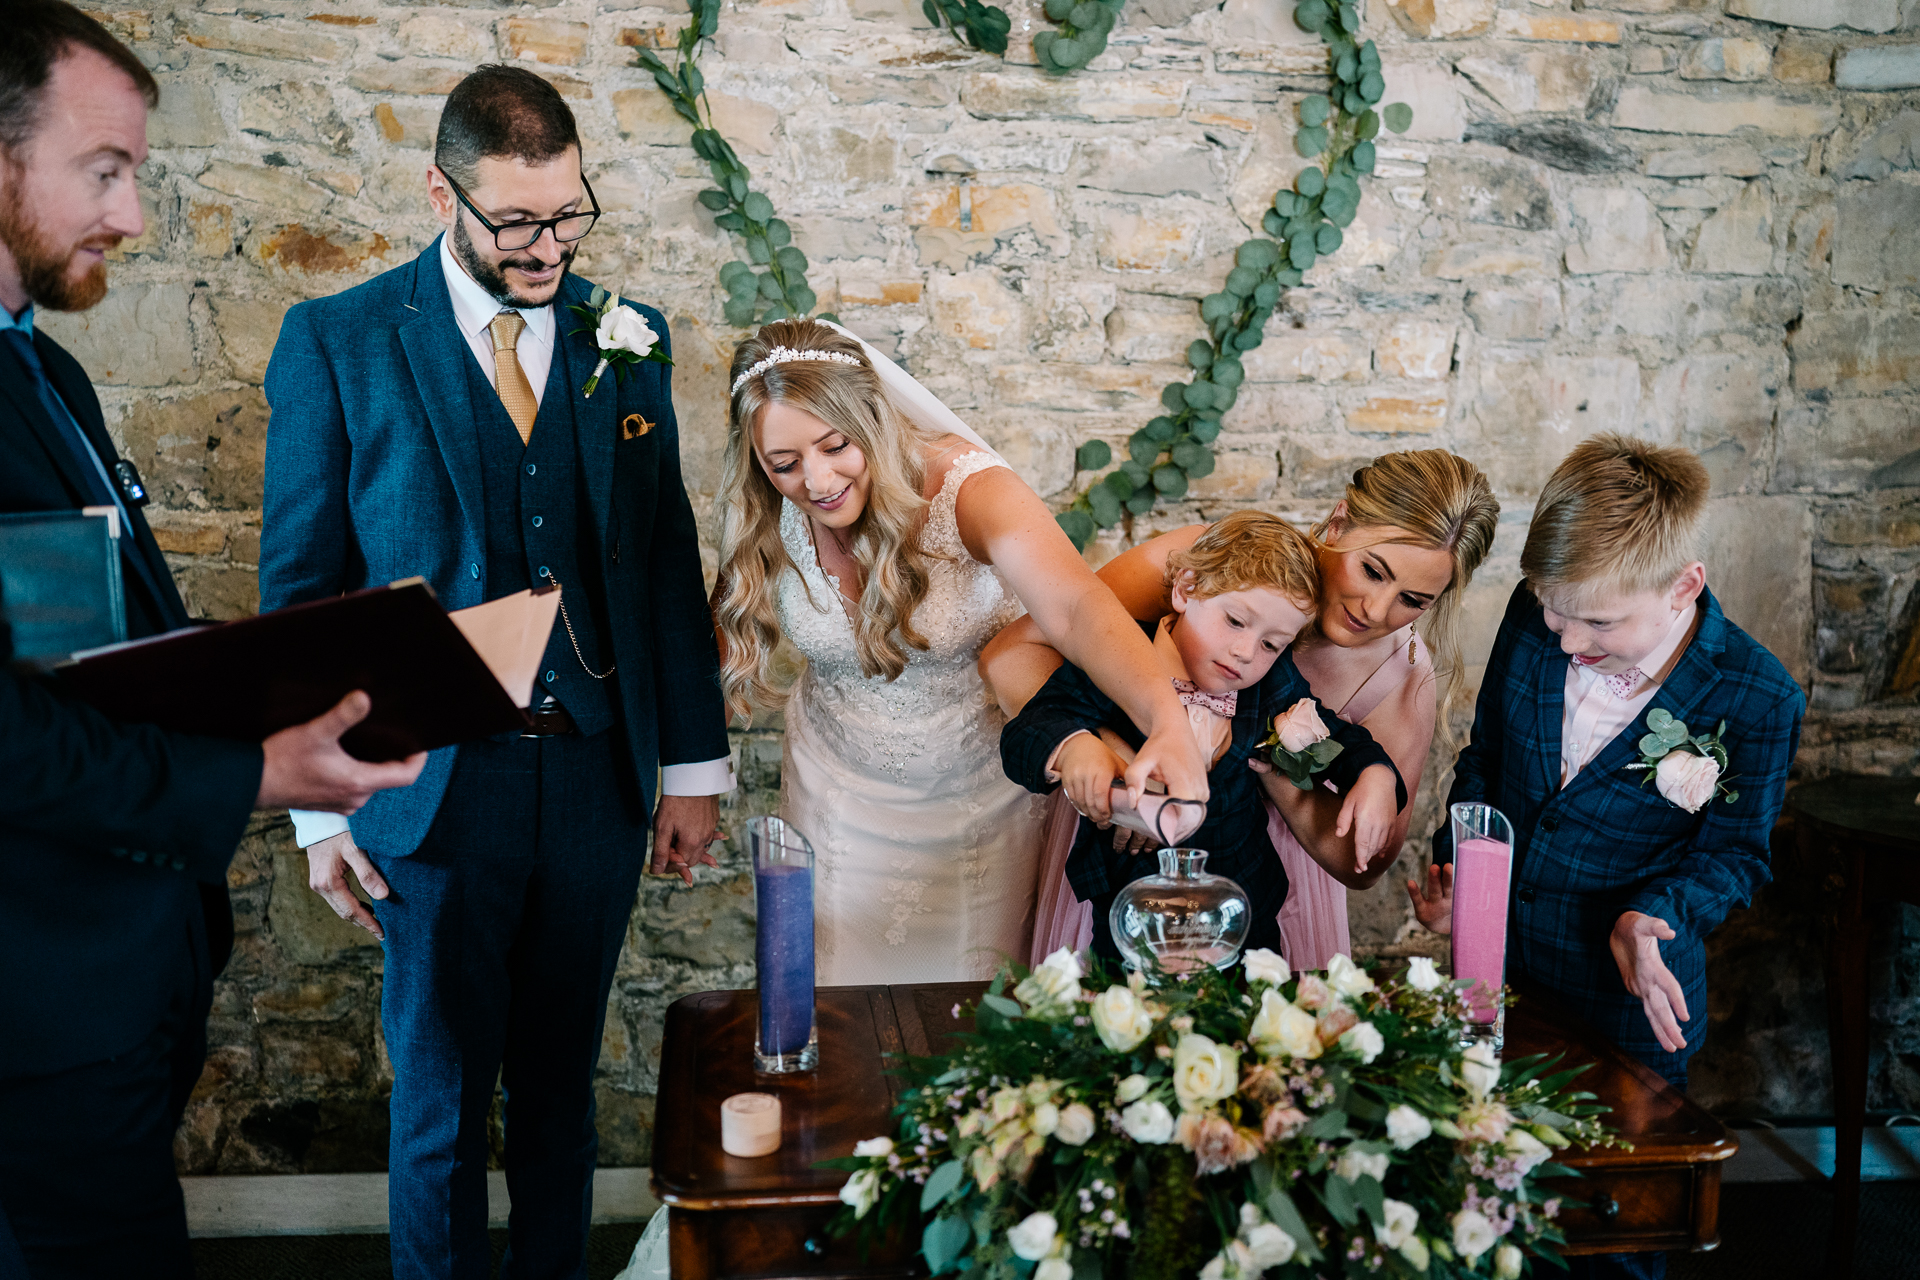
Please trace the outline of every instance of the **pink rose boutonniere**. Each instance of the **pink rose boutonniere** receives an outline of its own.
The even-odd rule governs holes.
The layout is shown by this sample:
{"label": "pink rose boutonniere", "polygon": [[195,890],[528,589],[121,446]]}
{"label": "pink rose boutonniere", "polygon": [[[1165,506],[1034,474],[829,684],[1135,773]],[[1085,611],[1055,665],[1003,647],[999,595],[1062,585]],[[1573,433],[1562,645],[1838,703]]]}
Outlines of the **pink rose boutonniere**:
{"label": "pink rose boutonniere", "polygon": [[1711,735],[1691,735],[1685,723],[1676,719],[1665,709],[1656,708],[1647,714],[1648,733],[1638,743],[1641,759],[1624,767],[1644,773],[1643,784],[1651,780],[1661,796],[1688,813],[1697,812],[1719,793],[1728,804],[1737,801],[1739,792],[1728,785],[1732,778],[1724,774],[1730,760],[1722,740],[1726,725],[1723,720]]}
{"label": "pink rose boutonniere", "polygon": [[1314,790],[1316,774],[1323,773],[1344,748],[1341,744],[1332,740],[1313,699],[1304,697],[1286,712],[1275,717],[1271,731],[1256,748],[1268,756],[1277,771],[1302,790]]}

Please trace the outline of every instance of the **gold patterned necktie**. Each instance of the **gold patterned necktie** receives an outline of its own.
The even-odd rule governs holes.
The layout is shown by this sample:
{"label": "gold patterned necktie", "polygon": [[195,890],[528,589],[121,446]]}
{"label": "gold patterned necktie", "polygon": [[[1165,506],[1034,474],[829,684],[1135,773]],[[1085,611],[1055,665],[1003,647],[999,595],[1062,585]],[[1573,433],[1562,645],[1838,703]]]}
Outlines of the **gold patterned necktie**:
{"label": "gold patterned necktie", "polygon": [[518,311],[507,310],[498,314],[489,324],[494,350],[497,394],[515,426],[524,446],[528,444],[538,408],[531,386],[517,358],[517,343],[526,322]]}

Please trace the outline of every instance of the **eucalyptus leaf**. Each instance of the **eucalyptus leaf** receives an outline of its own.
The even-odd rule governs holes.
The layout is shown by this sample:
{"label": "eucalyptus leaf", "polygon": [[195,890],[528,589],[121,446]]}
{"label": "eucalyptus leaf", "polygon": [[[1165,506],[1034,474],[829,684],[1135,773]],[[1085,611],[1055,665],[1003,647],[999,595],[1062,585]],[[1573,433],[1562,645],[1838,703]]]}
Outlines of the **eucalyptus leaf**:
{"label": "eucalyptus leaf", "polygon": [[1231,294],[1223,292],[1208,295],[1201,300],[1200,314],[1203,321],[1209,323],[1221,318],[1230,316],[1235,307],[1235,299]]}
{"label": "eucalyptus leaf", "polygon": [[1200,372],[1205,372],[1214,361],[1214,351],[1212,345],[1202,340],[1194,340],[1186,350],[1185,357],[1189,366]]}
{"label": "eucalyptus leaf", "polygon": [[1664,708],[1655,708],[1647,713],[1646,720],[1648,728],[1658,733],[1674,723],[1674,718],[1670,712]]}
{"label": "eucalyptus leaf", "polygon": [[1356,143],[1350,154],[1350,160],[1357,170],[1364,173],[1373,173],[1377,162],[1376,146],[1370,141],[1363,140]]}
{"label": "eucalyptus leaf", "polygon": [[1229,272],[1226,282],[1226,290],[1237,298],[1245,298],[1251,295],[1260,280],[1260,272],[1252,268],[1244,266],[1236,266]]}
{"label": "eucalyptus leaf", "polygon": [[749,194],[746,176],[737,172],[729,175],[726,185],[735,201],[745,201]]}
{"label": "eucalyptus leaf", "polygon": [[1122,511],[1121,500],[1110,488],[1103,486],[1095,486],[1086,492],[1093,520],[1102,528],[1109,528],[1119,523]]}
{"label": "eucalyptus leaf", "polygon": [[1200,445],[1200,452],[1196,454],[1191,462],[1182,466],[1191,480],[1204,478],[1212,474],[1216,465],[1216,456],[1212,450]]}
{"label": "eucalyptus leaf", "polygon": [[949,1194],[958,1189],[965,1176],[965,1166],[961,1160],[948,1160],[933,1171],[922,1190],[920,1207],[923,1213],[933,1211]]}
{"label": "eucalyptus leaf", "polygon": [[779,300],[782,295],[780,283],[771,273],[759,277],[758,287],[760,294],[769,300]]}
{"label": "eucalyptus leaf", "polygon": [[723,265],[719,271],[719,277],[723,285],[731,291],[742,277],[749,277],[753,274],[751,267],[745,262],[734,260]]}
{"label": "eucalyptus leaf", "polygon": [[1176,466],[1168,464],[1156,468],[1153,474],[1154,487],[1162,497],[1169,501],[1178,501],[1186,495],[1188,488],[1188,478],[1185,472]]}
{"label": "eucalyptus leaf", "polygon": [[1112,457],[1112,451],[1107,442],[1100,440],[1090,440],[1079,446],[1075,456],[1076,469],[1089,471],[1098,470],[1108,465]]}
{"label": "eucalyptus leaf", "polygon": [[1370,141],[1377,136],[1381,127],[1381,119],[1379,113],[1370,108],[1360,114],[1356,127],[1357,134],[1360,139]]}
{"label": "eucalyptus leaf", "polygon": [[940,1275],[952,1269],[969,1243],[973,1234],[967,1221],[958,1215],[934,1218],[923,1231],[922,1251],[932,1275]]}
{"label": "eucalyptus leaf", "polygon": [[1396,133],[1405,133],[1411,126],[1413,115],[1412,108],[1404,103],[1394,103],[1383,109],[1380,116],[1388,129]]}
{"label": "eucalyptus leaf", "polygon": [[1143,430],[1134,433],[1129,437],[1128,446],[1130,459],[1144,467],[1150,467],[1158,458],[1163,451],[1163,443],[1152,438]]}
{"label": "eucalyptus leaf", "polygon": [[764,239],[760,237],[750,237],[747,241],[747,247],[750,259],[757,265],[767,265],[771,260],[771,250]]}
{"label": "eucalyptus leaf", "polygon": [[1104,487],[1113,492],[1117,499],[1124,501],[1134,496],[1138,488],[1128,471],[1116,469],[1104,477],[1101,483]]}
{"label": "eucalyptus leaf", "polygon": [[1176,413],[1186,407],[1187,403],[1185,398],[1186,384],[1178,382],[1170,382],[1164,386],[1161,395],[1162,404],[1168,409]]}
{"label": "eucalyptus leaf", "polygon": [[1296,1248],[1295,1257],[1306,1263],[1314,1262],[1320,1258],[1315,1234],[1311,1231],[1288,1191],[1282,1188],[1276,1188],[1264,1197],[1262,1202],[1268,1217],[1294,1240]]}
{"label": "eucalyptus leaf", "polygon": [[709,188],[698,193],[697,199],[707,209],[718,212],[726,209],[732,202],[728,194],[717,189]]}
{"label": "eucalyptus leaf", "polygon": [[1235,388],[1241,385],[1245,376],[1244,367],[1238,359],[1230,356],[1218,359],[1214,364],[1209,374],[1209,380],[1222,387]]}
{"label": "eucalyptus leaf", "polygon": [[1193,466],[1202,459],[1210,457],[1211,451],[1204,445],[1187,438],[1175,444],[1170,451],[1171,462],[1191,475]]}
{"label": "eucalyptus leaf", "polygon": [[1068,20],[1073,26],[1083,31],[1094,27],[1100,19],[1101,6],[1093,0],[1082,0],[1071,8]]}
{"label": "eucalyptus leaf", "polygon": [[1359,92],[1368,104],[1377,103],[1385,94],[1385,82],[1381,73],[1375,70],[1366,72],[1361,78],[1358,87]]}
{"label": "eucalyptus leaf", "polygon": [[742,212],[751,222],[763,224],[773,217],[773,207],[769,198],[761,192],[751,192],[742,198]]}
{"label": "eucalyptus leaf", "polygon": [[1326,0],[1302,0],[1295,8],[1294,16],[1295,22],[1301,29],[1317,33],[1326,25],[1332,15]]}
{"label": "eucalyptus leaf", "polygon": [[1379,1181],[1370,1175],[1364,1175],[1353,1184],[1353,1189],[1360,1205],[1375,1224],[1381,1226],[1385,1226],[1384,1189]]}
{"label": "eucalyptus leaf", "polygon": [[1220,422],[1216,419],[1209,420],[1197,418],[1189,424],[1188,431],[1192,438],[1204,444],[1213,441],[1218,435],[1221,429]]}
{"label": "eucalyptus leaf", "polygon": [[1289,242],[1289,257],[1294,266],[1301,271],[1309,270],[1315,263],[1316,252],[1312,241],[1304,236]]}
{"label": "eucalyptus leaf", "polygon": [[1084,550],[1096,532],[1095,524],[1090,514],[1081,510],[1071,510],[1057,514],[1056,521],[1078,550]]}
{"label": "eucalyptus leaf", "polygon": [[1325,189],[1325,175],[1318,167],[1310,165],[1302,169],[1295,179],[1295,189],[1301,195],[1310,199],[1320,195]]}
{"label": "eucalyptus leaf", "polygon": [[1282,233],[1284,221],[1277,212],[1270,209],[1263,214],[1262,221],[1262,228],[1269,236],[1279,237]]}
{"label": "eucalyptus leaf", "polygon": [[1184,406],[1196,409],[1207,408],[1214,404],[1216,392],[1212,384],[1201,379],[1197,379],[1183,389]]}
{"label": "eucalyptus leaf", "polygon": [[723,307],[723,313],[728,323],[736,327],[744,327],[752,323],[756,307],[756,300],[753,296],[741,297],[737,296],[728,300]]}
{"label": "eucalyptus leaf", "polygon": [[1264,334],[1262,328],[1254,327],[1242,331],[1234,336],[1233,341],[1234,346],[1241,352],[1249,351],[1260,346],[1264,339]]}
{"label": "eucalyptus leaf", "polygon": [[783,248],[792,243],[792,233],[789,224],[778,218],[773,218],[766,223],[766,233],[769,243],[776,248]]}
{"label": "eucalyptus leaf", "polygon": [[1150,485],[1150,476],[1149,463],[1143,463],[1131,458],[1122,462],[1119,470],[1124,473],[1134,482],[1136,489],[1144,488]]}
{"label": "eucalyptus leaf", "polygon": [[1315,247],[1320,254],[1328,255],[1337,251],[1343,242],[1343,235],[1339,227],[1327,224],[1320,227],[1315,238]]}
{"label": "eucalyptus leaf", "polygon": [[809,264],[805,254],[797,248],[789,246],[779,248],[774,255],[783,271],[805,273]]}
{"label": "eucalyptus leaf", "polygon": [[1140,434],[1158,444],[1163,445],[1175,438],[1178,429],[1173,419],[1165,416],[1158,416],[1151,420],[1141,429]]}
{"label": "eucalyptus leaf", "polygon": [[1283,189],[1275,193],[1272,204],[1275,211],[1283,217],[1291,217],[1298,213],[1303,204],[1302,198],[1291,191]]}
{"label": "eucalyptus leaf", "polygon": [[1344,1226],[1351,1228],[1358,1224],[1360,1206],[1353,1185],[1336,1173],[1328,1173],[1324,1183],[1324,1199],[1329,1212]]}
{"label": "eucalyptus leaf", "polygon": [[1303,128],[1295,134],[1295,150],[1301,157],[1310,159],[1318,157],[1326,151],[1329,138],[1326,128]]}
{"label": "eucalyptus leaf", "polygon": [[1139,491],[1125,503],[1126,508],[1131,512],[1137,515],[1145,514],[1152,510],[1157,500],[1155,493],[1149,488]]}
{"label": "eucalyptus leaf", "polygon": [[1046,17],[1053,22],[1065,22],[1076,7],[1075,0],[1047,0],[1043,7]]}
{"label": "eucalyptus leaf", "polygon": [[1299,116],[1303,126],[1316,127],[1324,124],[1332,110],[1332,104],[1324,95],[1314,94],[1303,99],[1299,107]]}
{"label": "eucalyptus leaf", "polygon": [[1351,53],[1347,53],[1340,56],[1336,61],[1334,71],[1336,77],[1343,82],[1349,82],[1355,79],[1360,72],[1357,57]]}

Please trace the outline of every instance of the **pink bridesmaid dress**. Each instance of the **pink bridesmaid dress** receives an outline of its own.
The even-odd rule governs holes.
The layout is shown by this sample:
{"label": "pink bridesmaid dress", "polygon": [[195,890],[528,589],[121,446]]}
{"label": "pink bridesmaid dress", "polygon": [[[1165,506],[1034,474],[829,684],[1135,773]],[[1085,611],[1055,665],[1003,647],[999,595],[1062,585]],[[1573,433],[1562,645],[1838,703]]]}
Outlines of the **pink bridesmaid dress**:
{"label": "pink bridesmaid dress", "polygon": [[[1351,954],[1346,887],[1324,870],[1300,844],[1275,806],[1262,798],[1267,808],[1269,835],[1288,873],[1289,896],[1278,916],[1285,958],[1294,969],[1324,969],[1333,954]],[[1031,963],[1035,964],[1062,945],[1083,953],[1092,940],[1092,905],[1076,898],[1064,872],[1080,816],[1058,790],[1051,799],[1041,868]],[[1409,679],[1426,679],[1433,672],[1426,644],[1415,639],[1412,625],[1396,633],[1389,654],[1336,713],[1346,722],[1359,723]],[[1143,875],[1151,873],[1151,864],[1143,861]]]}

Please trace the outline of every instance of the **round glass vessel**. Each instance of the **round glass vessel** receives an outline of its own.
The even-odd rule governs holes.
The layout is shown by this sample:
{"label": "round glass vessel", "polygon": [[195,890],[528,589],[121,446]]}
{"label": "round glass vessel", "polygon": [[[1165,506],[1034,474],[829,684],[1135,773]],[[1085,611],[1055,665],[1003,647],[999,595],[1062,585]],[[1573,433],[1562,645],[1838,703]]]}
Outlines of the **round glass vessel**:
{"label": "round glass vessel", "polygon": [[1134,881],[1120,891],[1110,911],[1110,925],[1117,946],[1129,969],[1180,976],[1211,968],[1225,970],[1236,961],[1252,924],[1248,895],[1233,880],[1204,871],[1208,851],[1189,848],[1163,848],[1158,853],[1160,873]]}

